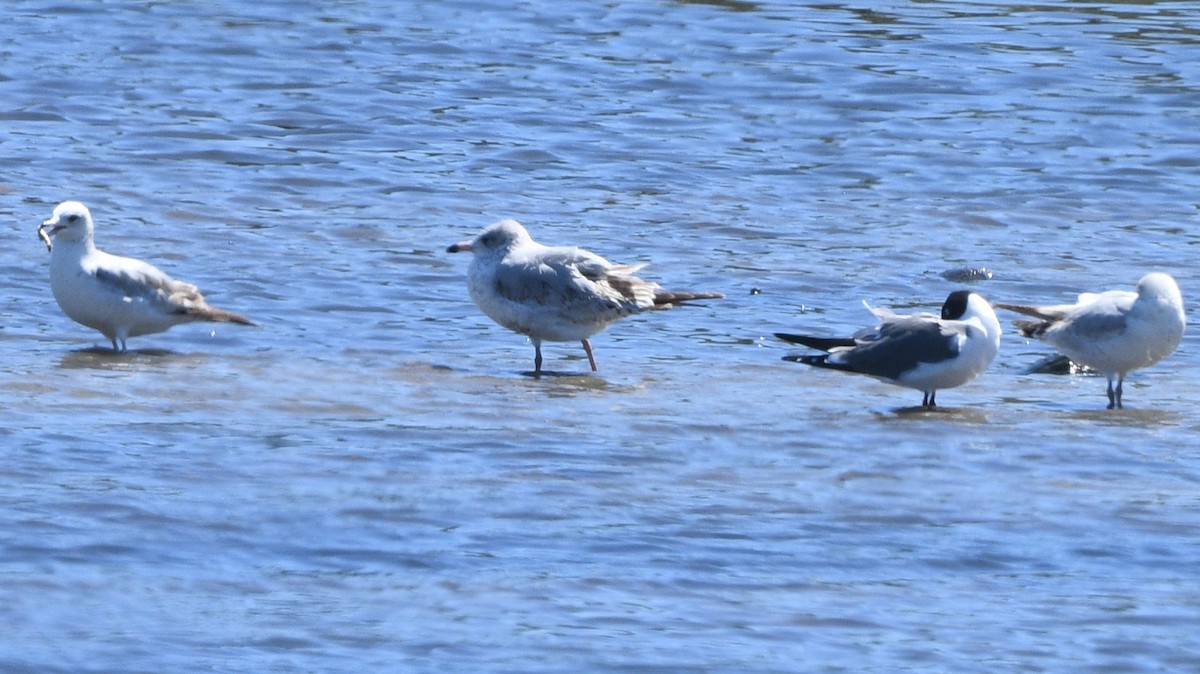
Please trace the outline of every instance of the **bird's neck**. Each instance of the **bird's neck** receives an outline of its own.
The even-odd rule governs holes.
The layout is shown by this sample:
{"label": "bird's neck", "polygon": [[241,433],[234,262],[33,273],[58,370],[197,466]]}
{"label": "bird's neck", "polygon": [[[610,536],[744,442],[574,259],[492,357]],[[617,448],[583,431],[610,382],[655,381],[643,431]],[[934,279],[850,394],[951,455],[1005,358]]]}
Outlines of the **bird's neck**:
{"label": "bird's neck", "polygon": [[56,238],[53,243],[51,254],[53,258],[80,258],[89,254],[96,250],[93,239],[91,236],[78,239],[68,239]]}

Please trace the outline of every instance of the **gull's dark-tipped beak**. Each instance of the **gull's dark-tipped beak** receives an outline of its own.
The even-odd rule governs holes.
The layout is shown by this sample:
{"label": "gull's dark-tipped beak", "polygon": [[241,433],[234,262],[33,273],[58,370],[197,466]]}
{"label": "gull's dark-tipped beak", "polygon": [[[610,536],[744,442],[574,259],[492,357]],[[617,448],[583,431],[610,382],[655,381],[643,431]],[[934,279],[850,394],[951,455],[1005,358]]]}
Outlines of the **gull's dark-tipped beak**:
{"label": "gull's dark-tipped beak", "polygon": [[466,252],[472,252],[474,249],[471,240],[465,240],[452,245],[447,248],[447,252],[451,253]]}
{"label": "gull's dark-tipped beak", "polygon": [[56,234],[60,231],[65,228],[65,224],[60,222],[58,218],[52,218],[44,221],[39,225],[38,230],[52,236]]}

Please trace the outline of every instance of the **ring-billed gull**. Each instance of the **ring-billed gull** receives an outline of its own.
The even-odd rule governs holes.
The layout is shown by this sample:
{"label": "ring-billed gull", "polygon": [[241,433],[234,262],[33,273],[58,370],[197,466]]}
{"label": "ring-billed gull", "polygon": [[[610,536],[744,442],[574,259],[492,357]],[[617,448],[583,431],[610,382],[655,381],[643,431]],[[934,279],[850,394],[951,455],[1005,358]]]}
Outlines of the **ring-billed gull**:
{"label": "ring-billed gull", "polygon": [[137,259],[112,255],[98,249],[94,243],[94,225],[90,212],[81,202],[67,201],[58,205],[50,218],[42,223],[39,229],[55,240],[51,250],[50,273],[52,293],[66,315],[76,322],[99,331],[112,342],[114,350],[125,351],[127,338],[164,331],[177,324],[198,321],[227,322],[253,326],[251,321],[237,314],[209,306],[196,286],[172,278],[152,265]]}
{"label": "ring-billed gull", "polygon": [[1019,320],[1014,322],[1022,334],[1048,342],[1073,361],[1096,369],[1107,378],[1108,409],[1122,407],[1123,380],[1129,372],[1154,364],[1171,354],[1181,341],[1187,324],[1181,294],[1175,279],[1164,273],[1152,272],[1139,279],[1135,292],[1118,290],[1080,294],[1075,304],[1044,306],[1017,305],[997,303],[997,307],[1036,317],[1037,321]]}
{"label": "ring-billed gull", "polygon": [[720,293],[666,292],[656,284],[633,275],[643,265],[616,265],[589,251],[572,247],[550,247],[535,242],[520,223],[508,218],[489,226],[473,238],[450,246],[448,252],[470,252],[474,254],[468,273],[468,293],[481,310],[494,321],[515,332],[528,336],[535,348],[534,373],[540,375],[542,363],[541,342],[546,341],[581,341],[593,372],[597,367],[589,337],[623,317],[649,310],[666,308],[692,300],[722,298]]}
{"label": "ring-billed gull", "polygon": [[975,378],[987,368],[997,355],[1002,329],[990,304],[980,295],[967,291],[955,291],[950,294],[943,305],[940,316],[931,314],[898,315],[889,310],[868,308],[881,321],[877,327],[865,329],[848,338],[826,338],[777,333],[778,338],[827,352],[821,355],[787,356],[785,360],[826,368],[865,374],[890,383],[923,391],[922,407],[935,407],[936,390],[960,386]]}

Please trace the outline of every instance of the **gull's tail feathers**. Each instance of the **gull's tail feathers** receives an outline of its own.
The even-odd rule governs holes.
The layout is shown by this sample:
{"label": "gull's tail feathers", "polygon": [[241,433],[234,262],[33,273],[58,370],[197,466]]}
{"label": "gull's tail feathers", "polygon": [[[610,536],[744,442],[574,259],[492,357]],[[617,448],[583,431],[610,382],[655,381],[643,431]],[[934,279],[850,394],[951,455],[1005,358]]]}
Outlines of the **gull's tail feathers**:
{"label": "gull's tail feathers", "polygon": [[720,293],[706,293],[675,291],[656,290],[653,299],[655,308],[665,308],[693,301],[712,299],[723,299],[724,295]]}
{"label": "gull's tail feathers", "polygon": [[256,324],[247,318],[239,314],[229,311],[209,306],[204,306],[191,309],[186,312],[200,320],[204,320],[214,322],[233,323],[241,325],[256,326]]}
{"label": "gull's tail feathers", "polygon": [[1013,324],[1018,330],[1023,337],[1037,337],[1043,334],[1052,323],[1048,321],[1013,320]]}
{"label": "gull's tail feathers", "polygon": [[1001,303],[993,303],[994,308],[1007,310],[1043,319],[1048,319],[1055,318],[1058,314],[1047,312],[1045,308],[1036,306]]}

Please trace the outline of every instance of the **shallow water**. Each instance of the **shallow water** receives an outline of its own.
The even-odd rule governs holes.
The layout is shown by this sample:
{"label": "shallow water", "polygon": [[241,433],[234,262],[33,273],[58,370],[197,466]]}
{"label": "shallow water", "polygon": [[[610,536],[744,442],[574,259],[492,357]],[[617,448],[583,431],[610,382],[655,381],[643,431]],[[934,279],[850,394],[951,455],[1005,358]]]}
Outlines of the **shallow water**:
{"label": "shallow water", "polygon": [[[1049,349],[1007,333],[998,359],[979,381],[939,393],[939,410],[920,411],[920,393],[780,361],[791,350],[773,331],[848,332],[871,321],[860,300],[904,310],[934,310],[953,288],[944,271],[986,266],[995,276],[969,286],[997,301],[1064,302],[1081,290],[1131,286],[1150,268],[1174,273],[1194,314],[1200,91],[1200,14],[1192,3],[887,3],[874,7],[755,2],[299,3],[58,3],[18,0],[0,30],[0,190],[10,236],[0,261],[9,288],[0,333],[4,455],[0,500],[0,670],[7,672],[320,671],[1185,671],[1200,661],[1200,463],[1193,335],[1165,362],[1130,376],[1123,410],[1106,412],[1103,378],[1025,374]],[[725,292],[727,300],[628,319],[593,339],[601,372],[591,375],[579,344],[546,344],[546,367],[560,375],[531,379],[532,346],[482,317],[465,294],[466,259],[444,249],[500,217],[517,217],[544,243],[584,245],[674,288]],[[262,327],[192,325],[132,340],[130,355],[107,354],[103,337],[65,319],[53,301],[36,225],[68,197],[91,205],[101,248],[151,260]]]}

